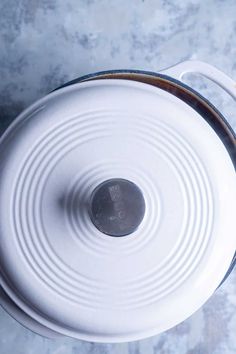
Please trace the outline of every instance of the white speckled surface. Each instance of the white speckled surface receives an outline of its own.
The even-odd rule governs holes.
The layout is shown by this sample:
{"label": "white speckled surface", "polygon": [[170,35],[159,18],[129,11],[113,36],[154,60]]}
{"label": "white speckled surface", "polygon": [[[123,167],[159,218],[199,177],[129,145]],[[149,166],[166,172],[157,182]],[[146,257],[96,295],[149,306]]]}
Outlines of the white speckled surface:
{"label": "white speckled surface", "polygon": [[[79,76],[99,70],[119,68],[131,68],[157,71],[165,67],[188,58],[206,61],[223,70],[232,77],[236,79],[236,0],[182,0],[178,1],[164,0],[116,0],[0,0],[0,128],[2,132],[12,119],[26,106],[62,83]],[[42,338],[25,329],[0,309],[0,354],[96,354],[175,354],[221,354],[236,353],[236,271],[234,271],[225,283],[212,297],[204,307],[182,324],[163,334],[143,341],[125,344],[109,345],[86,343],[67,338],[54,341]],[[191,75],[188,81],[215,104],[226,116],[234,128],[236,128],[236,105],[231,98],[215,85]]]}

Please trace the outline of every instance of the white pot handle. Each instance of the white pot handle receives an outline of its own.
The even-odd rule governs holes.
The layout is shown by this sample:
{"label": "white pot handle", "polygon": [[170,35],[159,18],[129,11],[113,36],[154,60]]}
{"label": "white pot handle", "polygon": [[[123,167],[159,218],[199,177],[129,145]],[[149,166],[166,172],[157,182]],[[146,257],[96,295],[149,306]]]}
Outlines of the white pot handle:
{"label": "white pot handle", "polygon": [[185,73],[196,73],[202,75],[211,80],[217,84],[236,100],[236,82],[224,73],[213,66],[201,61],[190,60],[188,61],[181,62],[173,66],[163,70],[160,73],[174,78],[181,81]]}

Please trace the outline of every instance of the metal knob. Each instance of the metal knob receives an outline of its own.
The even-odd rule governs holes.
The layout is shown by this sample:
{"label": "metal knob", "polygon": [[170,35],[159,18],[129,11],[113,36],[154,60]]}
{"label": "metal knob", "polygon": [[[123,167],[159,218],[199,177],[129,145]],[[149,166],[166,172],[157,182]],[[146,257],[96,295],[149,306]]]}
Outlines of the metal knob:
{"label": "metal knob", "polygon": [[140,189],[133,182],[119,178],[115,178],[105,181],[96,187],[92,194],[89,207],[90,216],[93,223],[102,233],[112,236],[118,237],[132,234],[139,226],[145,214],[145,203],[143,195]]}

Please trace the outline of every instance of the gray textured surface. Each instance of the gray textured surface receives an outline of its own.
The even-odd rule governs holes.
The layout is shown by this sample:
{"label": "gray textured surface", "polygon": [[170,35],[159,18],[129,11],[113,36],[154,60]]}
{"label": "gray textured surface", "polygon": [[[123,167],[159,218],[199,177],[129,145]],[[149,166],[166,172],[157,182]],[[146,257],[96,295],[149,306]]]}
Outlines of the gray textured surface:
{"label": "gray textured surface", "polygon": [[[2,132],[9,122],[26,106],[62,83],[81,75],[99,70],[115,68],[133,68],[157,71],[167,66],[188,58],[200,59],[215,65],[236,79],[236,0],[181,0],[177,1],[165,0],[116,0],[0,0],[0,124]],[[175,354],[221,354],[236,353],[236,271],[212,297],[204,307],[182,324],[163,334],[140,342],[112,345],[92,344],[65,338],[53,341],[42,338],[25,329],[8,316],[4,311],[0,309],[0,354],[83,354],[87,353],[92,354]],[[214,103],[236,128],[236,104],[216,86],[194,76],[187,80]]]}

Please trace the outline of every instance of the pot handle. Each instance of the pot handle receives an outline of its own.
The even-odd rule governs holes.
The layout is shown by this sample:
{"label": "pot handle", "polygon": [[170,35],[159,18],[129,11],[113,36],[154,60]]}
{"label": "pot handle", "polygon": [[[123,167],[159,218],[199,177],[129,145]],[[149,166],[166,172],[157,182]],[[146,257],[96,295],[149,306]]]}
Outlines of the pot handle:
{"label": "pot handle", "polygon": [[167,75],[178,80],[183,81],[183,76],[187,73],[196,73],[206,77],[211,80],[217,84],[236,100],[236,82],[224,73],[213,66],[204,62],[192,60],[182,62],[163,70],[159,72],[162,74]]}

